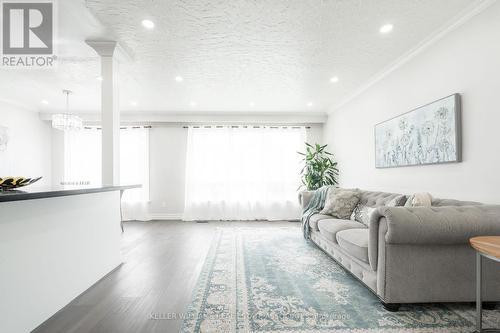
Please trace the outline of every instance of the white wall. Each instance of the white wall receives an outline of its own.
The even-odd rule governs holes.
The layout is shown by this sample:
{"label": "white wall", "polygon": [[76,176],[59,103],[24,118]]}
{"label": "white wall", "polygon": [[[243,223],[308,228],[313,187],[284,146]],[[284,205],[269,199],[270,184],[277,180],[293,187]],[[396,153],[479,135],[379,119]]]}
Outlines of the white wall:
{"label": "white wall", "polygon": [[[491,203],[500,203],[500,138],[499,134],[500,118],[500,2],[496,4],[450,33],[381,81],[341,108],[333,111],[325,127],[325,140],[338,158],[341,174],[341,185],[347,187],[358,187],[364,189],[410,193],[425,190],[438,197],[476,200]],[[463,111],[463,162],[457,164],[437,165],[388,169],[376,169],[374,159],[374,125],[395,116],[453,93],[462,93]]]}
{"label": "white wall", "polygon": [[0,101],[0,126],[5,126],[9,128],[10,140],[6,150],[0,152],[0,177],[10,176],[43,177],[36,185],[46,185],[51,183],[51,128],[49,124],[40,120],[38,114],[32,111],[23,109]]}
{"label": "white wall", "polygon": [[[153,218],[160,219],[181,219],[184,209],[185,179],[185,168],[187,145],[187,129],[183,128],[182,124],[154,125],[150,132],[150,212]],[[323,124],[311,124],[307,132],[307,141],[313,143],[322,143],[323,133]]]}

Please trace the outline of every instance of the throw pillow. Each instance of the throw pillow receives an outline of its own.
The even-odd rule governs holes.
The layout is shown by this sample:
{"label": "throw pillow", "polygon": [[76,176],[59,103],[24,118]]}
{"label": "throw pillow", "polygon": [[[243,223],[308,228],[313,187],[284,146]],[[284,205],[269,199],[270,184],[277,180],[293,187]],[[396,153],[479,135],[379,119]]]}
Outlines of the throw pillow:
{"label": "throw pillow", "polygon": [[407,200],[404,206],[405,207],[413,207],[413,203],[414,195],[410,195]]}
{"label": "throw pillow", "polygon": [[432,206],[432,197],[429,193],[425,192],[421,193],[416,193],[413,199],[412,205],[415,207],[421,206],[428,207]]}
{"label": "throw pillow", "polygon": [[360,199],[360,194],[359,190],[355,189],[347,189],[335,188],[331,187],[328,191],[324,207],[320,214],[329,215],[341,219],[349,219],[354,209],[358,203]]}
{"label": "throw pillow", "polygon": [[389,201],[386,205],[388,207],[397,207],[404,206],[407,201],[407,197],[404,195],[399,195]]}
{"label": "throw pillow", "polygon": [[432,196],[428,193],[425,192],[421,193],[416,193],[409,197],[405,205],[403,206],[408,207],[416,207],[423,206],[428,207],[432,206]]}
{"label": "throw pillow", "polygon": [[371,216],[377,209],[376,207],[370,207],[362,204],[358,204],[353,211],[350,219],[361,223],[368,227],[370,222]]}

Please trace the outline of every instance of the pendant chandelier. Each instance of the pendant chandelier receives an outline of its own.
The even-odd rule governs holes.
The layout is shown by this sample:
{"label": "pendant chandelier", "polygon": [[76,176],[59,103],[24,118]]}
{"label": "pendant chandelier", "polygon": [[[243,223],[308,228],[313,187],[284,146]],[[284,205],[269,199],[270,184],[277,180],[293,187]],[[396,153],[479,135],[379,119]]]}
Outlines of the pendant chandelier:
{"label": "pendant chandelier", "polygon": [[70,113],[69,106],[69,95],[73,93],[72,91],[68,90],[63,90],[63,92],[66,96],[66,113],[56,114],[52,115],[52,127],[56,129],[64,131],[81,130],[83,127],[83,120],[79,117]]}

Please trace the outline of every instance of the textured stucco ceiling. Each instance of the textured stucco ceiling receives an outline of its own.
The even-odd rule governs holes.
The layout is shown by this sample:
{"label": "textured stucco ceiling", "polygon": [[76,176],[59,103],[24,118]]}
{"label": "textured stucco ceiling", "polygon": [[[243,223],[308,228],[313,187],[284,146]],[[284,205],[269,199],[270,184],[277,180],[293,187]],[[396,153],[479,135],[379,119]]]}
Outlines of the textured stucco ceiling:
{"label": "textured stucco ceiling", "polygon": [[[321,111],[340,101],[378,72],[475,3],[468,0],[205,0],[59,0],[59,44],[60,62],[57,69],[41,71],[0,70],[0,97],[22,102],[34,108],[49,112],[63,108],[64,100],[60,90],[67,87],[76,91],[71,103],[75,110],[95,112],[99,111],[99,63],[97,57],[83,42],[89,38],[116,38],[131,55],[133,60],[120,65],[122,110],[142,112],[151,111],[161,112],[190,110],[201,111],[270,111],[274,112]],[[382,36],[378,31],[381,25],[389,22],[394,24],[394,32]],[[155,22],[156,28],[150,32],[143,28],[140,21],[146,18]],[[340,81],[334,85],[328,81],[333,76],[338,76]],[[43,98],[51,103],[45,106],[39,104]],[[185,79],[177,83],[174,78],[179,75]],[[196,101],[196,107],[189,106],[191,101]],[[312,108],[306,105],[313,101]]]}

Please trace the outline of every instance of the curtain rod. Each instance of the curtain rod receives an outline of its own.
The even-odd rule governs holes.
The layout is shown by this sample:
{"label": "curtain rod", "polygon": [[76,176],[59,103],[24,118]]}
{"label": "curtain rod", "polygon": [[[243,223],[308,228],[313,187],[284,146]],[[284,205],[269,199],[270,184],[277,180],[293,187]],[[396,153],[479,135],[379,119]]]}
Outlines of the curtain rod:
{"label": "curtain rod", "polygon": [[[303,127],[307,129],[309,129],[312,127],[308,126],[261,126],[255,125],[257,126],[251,125],[229,125],[225,126],[219,125],[200,125],[196,126],[191,126],[194,128],[222,128],[226,127],[237,128],[243,127],[241,128],[270,128],[274,129],[283,128],[288,128],[297,129]],[[181,128],[187,129],[190,127],[188,126],[184,126]]]}
{"label": "curtain rod", "polygon": [[[153,127],[149,125],[145,126],[130,126],[120,127],[120,129],[126,129],[130,128],[135,129],[139,129],[143,128],[146,129],[150,129]],[[82,128],[87,129],[93,129],[102,130],[102,127],[99,127],[85,126]]]}
{"label": "curtain rod", "polygon": [[[297,129],[303,127],[307,129],[312,128],[309,126],[285,126],[287,125],[279,126],[271,126],[261,125],[263,126],[257,125],[197,125],[191,127],[196,128],[222,128],[226,127],[237,128],[272,128],[270,129],[288,128]],[[123,126],[119,129],[126,129],[130,128],[134,129],[138,129],[142,128],[146,129],[150,129],[152,128],[151,124],[146,126]],[[84,126],[84,129],[93,129],[102,130],[102,127],[98,126]],[[188,130],[189,126],[185,126],[185,125],[181,127]]]}

